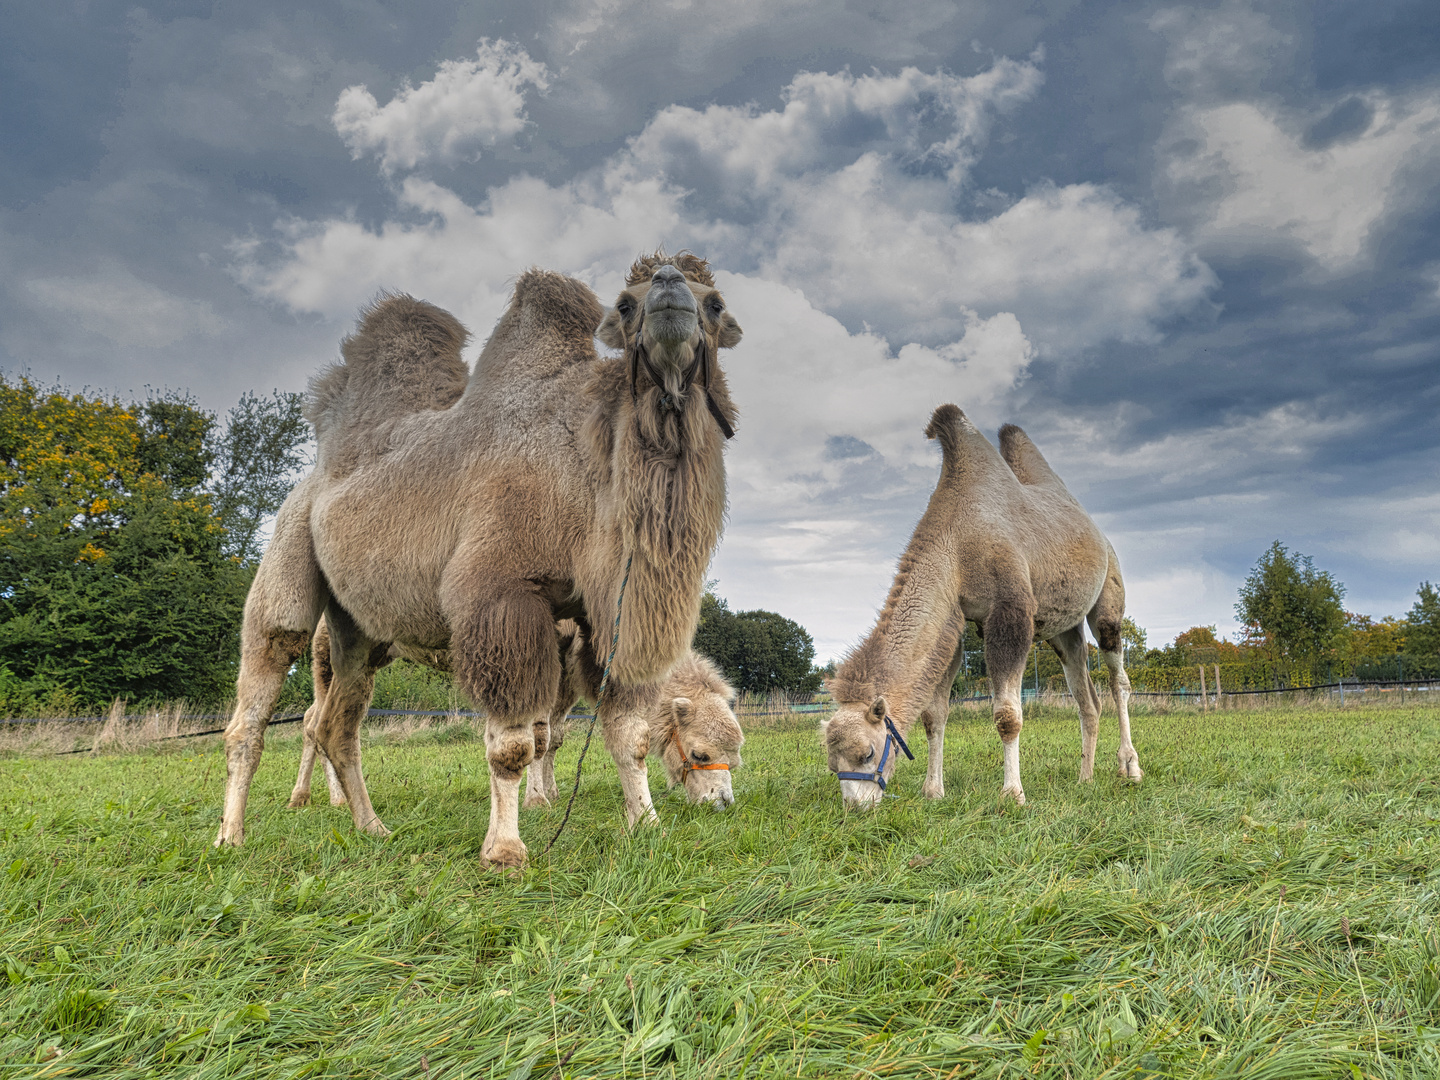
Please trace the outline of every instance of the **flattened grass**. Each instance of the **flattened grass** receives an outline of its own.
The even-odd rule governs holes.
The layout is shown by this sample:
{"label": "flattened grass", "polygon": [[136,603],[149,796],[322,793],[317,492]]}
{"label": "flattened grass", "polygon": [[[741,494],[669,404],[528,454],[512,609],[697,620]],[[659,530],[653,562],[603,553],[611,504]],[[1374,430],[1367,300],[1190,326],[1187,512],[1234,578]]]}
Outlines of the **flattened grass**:
{"label": "flattened grass", "polygon": [[[571,825],[553,853],[516,878],[487,874],[476,865],[489,811],[483,748],[468,727],[370,739],[366,754],[372,797],[396,835],[381,843],[356,835],[344,809],[285,810],[299,740],[275,732],[252,794],[245,849],[212,851],[225,769],[217,740],[120,757],[14,758],[0,762],[0,911],[4,911],[0,1065],[9,1076],[666,1077],[670,1076],[1433,1077],[1440,1074],[1440,777],[1440,712],[1432,708],[1151,715],[1134,721],[1147,781],[1136,789],[1105,775],[1084,789],[1073,781],[1079,752],[1073,711],[1039,708],[1022,735],[1027,808],[998,804],[999,745],[984,713],[958,709],[948,732],[945,800],[922,801],[923,737],[878,813],[846,816],[812,728],[750,731],[734,809],[724,815],[659,798],[665,828],[624,835],[615,770],[596,743]],[[537,854],[560,818],[561,808],[522,814],[521,833]],[[561,777],[579,749],[574,739],[561,754]]]}

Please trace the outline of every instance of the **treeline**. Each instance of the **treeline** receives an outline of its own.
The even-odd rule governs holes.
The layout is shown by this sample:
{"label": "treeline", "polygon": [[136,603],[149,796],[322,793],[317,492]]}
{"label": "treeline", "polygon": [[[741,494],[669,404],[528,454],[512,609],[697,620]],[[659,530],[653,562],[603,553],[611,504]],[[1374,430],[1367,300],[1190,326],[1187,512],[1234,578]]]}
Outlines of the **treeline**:
{"label": "treeline", "polygon": [[135,702],[177,698],[215,702],[234,693],[241,608],[262,549],[261,527],[280,505],[304,459],[308,433],[297,394],[245,395],[222,421],[182,392],[158,392],[139,402],[39,386],[26,377],[11,379],[0,373],[0,711],[61,713],[100,708],[118,696]]}

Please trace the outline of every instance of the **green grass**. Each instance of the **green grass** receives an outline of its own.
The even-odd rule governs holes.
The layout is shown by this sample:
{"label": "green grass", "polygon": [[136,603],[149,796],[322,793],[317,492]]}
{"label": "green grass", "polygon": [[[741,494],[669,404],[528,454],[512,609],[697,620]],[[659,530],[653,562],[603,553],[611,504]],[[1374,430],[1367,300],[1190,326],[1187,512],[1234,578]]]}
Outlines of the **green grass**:
{"label": "green grass", "polygon": [[[1024,728],[1022,758],[1029,807],[998,806],[1000,747],[984,714],[960,709],[950,727],[944,801],[922,801],[923,737],[879,812],[846,816],[812,728],[751,731],[733,810],[723,815],[660,797],[664,829],[625,835],[615,771],[596,739],[572,822],[550,859],[538,857],[561,809],[521,814],[533,866],[511,878],[478,869],[488,810],[483,746],[465,726],[399,739],[373,734],[366,749],[371,795],[396,835],[381,843],[356,835],[344,809],[285,810],[299,747],[292,729],[276,729],[251,797],[246,847],[212,852],[225,768],[215,739],[121,757],[12,757],[0,762],[0,945],[9,985],[0,985],[0,1076],[554,1077],[656,1077],[673,1076],[1416,1077],[1440,1076],[1440,778],[1440,710],[1406,708],[1138,715],[1134,732],[1147,780],[1135,789],[1106,776],[1081,789],[1074,712],[1042,707]],[[578,753],[578,737],[561,752],[562,787]],[[1101,760],[1113,763],[1113,726],[1105,726]]]}

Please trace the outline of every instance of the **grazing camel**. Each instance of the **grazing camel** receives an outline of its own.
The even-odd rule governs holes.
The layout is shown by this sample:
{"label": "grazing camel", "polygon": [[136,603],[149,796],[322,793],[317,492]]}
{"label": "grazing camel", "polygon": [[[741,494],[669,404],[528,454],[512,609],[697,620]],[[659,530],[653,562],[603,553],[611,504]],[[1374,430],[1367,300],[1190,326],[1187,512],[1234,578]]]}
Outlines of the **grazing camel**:
{"label": "grazing camel", "polygon": [[939,482],[899,564],[888,598],[871,633],[847,655],[828,687],[838,708],[821,727],[830,769],[839,775],[844,804],[858,808],[877,805],[902,752],[910,754],[903,738],[917,718],[923,722],[930,746],[923,796],[943,797],[943,739],[951,686],[962,661],[963,633],[967,618],[980,626],[993,696],[993,712],[1003,751],[1003,795],[1025,803],[1019,768],[1019,737],[1022,726],[1021,682],[1032,640],[1047,640],[1059,656],[1081,717],[1081,782],[1092,779],[1101,700],[1088,674],[1082,622],[1088,620],[1108,669],[1120,727],[1118,775],[1139,782],[1143,775],[1131,740],[1127,707],[1129,688],[1121,650],[1124,587],[1113,548],[1021,429],[1011,424],[1001,428],[999,453],[954,404],[936,408],[925,433],[942,444],[943,462]]}
{"label": "grazing camel", "polygon": [[[667,788],[680,785],[691,804],[710,803],[716,809],[724,809],[735,802],[730,771],[742,765],[740,750],[744,737],[733,710],[735,693],[710,659],[690,649],[670,671],[647,708],[650,753],[659,756],[666,772]],[[598,689],[584,660],[585,646],[582,633],[574,623],[561,622],[561,644],[566,663],[560,691],[547,723],[536,723],[535,759],[526,783],[525,807],[548,805],[559,796],[554,771],[556,752],[564,742],[566,717],[578,699],[595,700]]]}
{"label": "grazing camel", "polygon": [[[743,734],[732,710],[734,692],[709,659],[690,650],[673,667],[647,707],[649,752],[660,757],[666,771],[668,788],[681,784],[690,803],[710,803],[719,810],[734,803],[730,770],[740,766]],[[559,648],[565,664],[559,694],[548,718],[534,723],[535,757],[527,772],[523,808],[547,806],[559,796],[554,771],[556,752],[564,742],[567,716],[578,699],[594,700],[598,687],[585,682],[584,644],[577,623],[564,619],[558,624]],[[295,809],[310,803],[312,775],[317,758],[324,760],[331,805],[344,806],[347,801],[333,766],[318,751],[314,724],[331,679],[328,630],[322,617],[312,643],[316,701],[306,710],[301,764],[288,806]],[[405,658],[441,670],[450,671],[448,653],[405,651]],[[403,655],[393,644],[381,666]]]}
{"label": "grazing camel", "polygon": [[[461,692],[488,713],[485,740],[491,786],[490,824],[480,853],[484,864],[518,868],[527,856],[517,828],[520,774],[534,757],[533,723],[548,716],[562,676],[554,623],[566,616],[608,632],[588,635],[587,663],[602,667],[621,604],[618,645],[600,723],[624,790],[628,823],[655,820],[644,769],[647,687],[662,678],[690,643],[698,617],[704,573],[721,533],[725,508],[723,445],[736,420],[718,353],[742,337],[702,258],[658,253],[637,260],[608,316],[588,286],[557,273],[526,271],[457,399],[436,406],[463,375],[464,328],[446,312],[405,296],[384,296],[365,313],[357,333],[342,344],[343,360],[313,382],[307,415],[317,431],[318,465],[287,497],[246,602],[236,708],[226,732],[227,784],[218,844],[242,844],[246,801],[280,685],[324,613],[329,628],[332,681],[313,725],[318,744],[333,765],[358,829],[385,835],[360,772],[358,730],[389,647],[449,651]],[[624,355],[599,360],[593,347],[598,337]]]}

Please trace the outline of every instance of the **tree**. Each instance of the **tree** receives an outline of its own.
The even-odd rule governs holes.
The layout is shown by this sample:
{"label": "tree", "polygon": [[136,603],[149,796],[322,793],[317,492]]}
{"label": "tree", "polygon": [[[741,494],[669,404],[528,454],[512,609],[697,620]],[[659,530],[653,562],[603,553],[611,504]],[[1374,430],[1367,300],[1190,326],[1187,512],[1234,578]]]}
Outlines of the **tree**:
{"label": "tree", "polygon": [[261,554],[260,531],[265,520],[276,513],[292,487],[297,473],[309,462],[303,445],[309,440],[309,429],[302,413],[302,394],[276,392],[266,399],[247,392],[228,413],[225,433],[216,446],[217,478],[213,486],[217,511],[227,531],[225,550],[247,564],[257,564]]}
{"label": "tree", "polygon": [[0,374],[0,683],[8,710],[51,699],[98,707],[117,695],[137,700],[182,697],[211,701],[225,696],[233,681],[240,615],[253,567],[243,553],[256,550],[253,533],[237,542],[234,530],[264,501],[248,498],[232,485],[230,505],[242,508],[226,514],[212,469],[226,458],[228,436],[216,437],[216,419],[183,394],[165,393],[139,404],[39,387],[24,376],[13,382]]}
{"label": "tree", "polygon": [[1428,580],[1421,583],[1417,591],[1417,598],[1408,615],[1408,626],[1405,642],[1406,651],[1412,655],[1433,658],[1440,653],[1440,592]]}
{"label": "tree", "polygon": [[762,693],[777,689],[795,693],[812,693],[819,689],[822,676],[813,666],[814,642],[804,627],[776,613],[762,610],[731,612],[726,601],[707,591],[702,600],[701,616],[692,647],[714,660],[737,690]]}
{"label": "tree", "polygon": [[1341,602],[1346,590],[1328,572],[1315,569],[1311,557],[1289,552],[1277,539],[1257,562],[1241,588],[1235,610],[1252,643],[1268,647],[1287,660],[1318,659],[1342,639],[1346,626],[1346,616]]}

